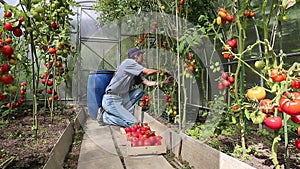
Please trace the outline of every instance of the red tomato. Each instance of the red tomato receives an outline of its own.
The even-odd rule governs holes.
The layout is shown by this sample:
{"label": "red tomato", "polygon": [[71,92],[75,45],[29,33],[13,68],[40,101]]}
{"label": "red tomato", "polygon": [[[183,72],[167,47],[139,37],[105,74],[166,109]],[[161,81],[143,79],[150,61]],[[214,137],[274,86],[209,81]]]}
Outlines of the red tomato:
{"label": "red tomato", "polygon": [[4,26],[4,30],[5,29],[8,31],[13,31],[13,27],[11,22],[6,22]]}
{"label": "red tomato", "polygon": [[3,16],[5,18],[10,18],[12,16],[12,12],[11,11],[7,11],[7,13],[4,13]]}
{"label": "red tomato", "polygon": [[12,42],[12,38],[8,37],[10,38],[5,38],[5,42],[8,44],[11,44]]}
{"label": "red tomato", "polygon": [[234,49],[235,47],[235,43],[233,42],[235,41],[229,40],[225,43],[231,47],[231,49]]}
{"label": "red tomato", "polygon": [[2,63],[1,71],[2,69],[2,73],[5,73],[9,72],[10,68],[10,66],[8,64],[4,63],[3,65]]}
{"label": "red tomato", "polygon": [[297,116],[291,116],[291,120],[295,123],[300,124],[300,115],[295,115]]}
{"label": "red tomato", "polygon": [[14,79],[12,75],[2,75],[2,78],[1,79],[4,84],[9,84],[13,83]]}
{"label": "red tomato", "polygon": [[261,99],[259,106],[260,104],[260,109],[261,109],[263,113],[269,114],[273,114],[273,113],[275,109],[274,105],[272,101],[273,100],[267,99],[263,99],[262,101]]}
{"label": "red tomato", "polygon": [[151,145],[155,144],[156,140],[156,136],[151,136],[147,139],[150,141]]}
{"label": "red tomato", "polygon": [[223,55],[224,59],[230,59],[230,54],[228,53],[224,53]]}
{"label": "red tomato", "polygon": [[9,45],[6,45],[2,47],[2,53],[7,56],[11,56],[14,52],[13,48]]}
{"label": "red tomato", "polygon": [[248,18],[252,18],[257,14],[255,12],[251,11],[250,10],[250,14],[249,12]]}
{"label": "red tomato", "polygon": [[226,15],[226,20],[229,22],[233,22],[234,20],[234,19],[233,15],[229,14]]}
{"label": "red tomato", "polygon": [[221,11],[225,13],[227,13],[227,10],[224,8],[219,8],[219,11]]}
{"label": "red tomato", "polygon": [[237,46],[237,39],[236,38],[232,38],[231,41],[233,43],[233,47],[236,48]]}
{"label": "red tomato", "polygon": [[138,139],[137,144],[137,146],[144,146],[144,139]]}
{"label": "red tomato", "polygon": [[21,29],[17,27],[18,28],[14,28],[13,33],[16,37],[20,37],[22,34],[22,30]]}
{"label": "red tomato", "polygon": [[152,144],[151,140],[149,138],[144,140],[144,144],[142,145],[147,146],[151,146]]}
{"label": "red tomato", "polygon": [[300,138],[299,138],[295,141],[295,145],[298,150],[300,150]]}
{"label": "red tomato", "polygon": [[227,78],[229,79],[228,80],[230,83],[234,83],[234,78],[235,77],[231,76]]}
{"label": "red tomato", "polygon": [[226,87],[230,87],[231,83],[227,80],[224,79],[222,82],[222,84]]}
{"label": "red tomato", "polygon": [[282,126],[282,118],[278,116],[269,116],[271,117],[266,117],[264,120],[266,126],[271,129],[276,130],[280,129]]}
{"label": "red tomato", "polygon": [[[131,128],[130,127],[126,127],[125,130],[126,133],[131,132],[132,132]],[[52,91],[51,92],[52,94]]]}
{"label": "red tomato", "polygon": [[221,75],[221,76],[223,79],[227,79],[229,77],[227,72],[223,72]]}
{"label": "red tomato", "polygon": [[299,89],[300,87],[300,77],[298,77],[298,78],[291,81],[291,84],[294,89]]}
{"label": "red tomato", "polygon": [[53,27],[55,30],[58,26],[58,24],[54,22],[51,22],[52,29]]}
{"label": "red tomato", "polygon": [[244,16],[248,17],[250,13],[250,11],[249,10],[245,10],[244,12]]}
{"label": "red tomato", "polygon": [[221,81],[218,85],[218,89],[220,90],[224,90],[225,88],[225,87]]}
{"label": "red tomato", "polygon": [[55,95],[54,96],[54,100],[58,100],[59,96],[57,94]]}
{"label": "red tomato", "polygon": [[272,70],[271,68],[270,76],[274,82],[280,82],[286,80],[286,74],[285,70],[284,70],[281,68],[273,68]]}
{"label": "red tomato", "polygon": [[52,80],[48,80],[47,85],[49,86],[53,86],[53,81]]}
{"label": "red tomato", "polygon": [[282,111],[292,116],[300,115],[300,92],[286,92],[281,98],[279,102],[279,105]]}
{"label": "red tomato", "polygon": [[184,5],[184,0],[180,0],[180,5]]}
{"label": "red tomato", "polygon": [[[218,15],[219,16],[223,19],[227,19],[226,18],[226,14],[227,16],[226,12],[219,10]],[[225,21],[226,21],[227,20],[225,20]]]}

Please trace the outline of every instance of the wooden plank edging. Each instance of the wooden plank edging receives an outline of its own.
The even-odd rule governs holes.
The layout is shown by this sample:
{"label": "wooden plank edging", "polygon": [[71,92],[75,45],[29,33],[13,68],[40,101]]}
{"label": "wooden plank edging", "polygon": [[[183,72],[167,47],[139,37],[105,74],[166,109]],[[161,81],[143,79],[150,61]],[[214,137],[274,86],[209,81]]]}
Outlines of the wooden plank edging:
{"label": "wooden plank edging", "polygon": [[71,145],[73,140],[74,130],[74,126],[77,128],[76,124],[83,124],[85,117],[84,111],[79,111],[75,119],[75,125],[72,123],[68,122],[68,124],[64,131],[61,135],[51,151],[48,159],[46,163],[43,168],[44,169],[63,169],[63,165],[65,157],[69,151],[69,149]]}

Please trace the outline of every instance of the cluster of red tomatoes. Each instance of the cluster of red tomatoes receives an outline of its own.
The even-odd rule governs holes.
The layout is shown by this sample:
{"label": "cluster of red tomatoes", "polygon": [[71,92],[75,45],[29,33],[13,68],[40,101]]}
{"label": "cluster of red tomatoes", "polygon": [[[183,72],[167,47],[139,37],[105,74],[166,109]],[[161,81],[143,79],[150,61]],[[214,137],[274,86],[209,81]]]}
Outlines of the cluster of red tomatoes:
{"label": "cluster of red tomatoes", "polygon": [[[187,57],[187,61],[188,60],[185,64],[184,67],[188,67],[188,70],[192,72],[195,70],[195,60],[193,58],[193,54],[191,53],[189,53]],[[189,65],[187,63],[188,61]]]}
{"label": "cluster of red tomatoes", "polygon": [[281,82],[285,80],[286,80],[287,74],[285,70],[281,68],[272,68],[270,73],[270,77],[273,81],[274,82]]}
{"label": "cluster of red tomatoes", "polygon": [[[24,81],[25,82],[21,82],[20,85],[20,93],[21,97],[17,100],[19,101],[15,101],[11,103],[7,103],[6,106],[7,108],[11,108],[13,109],[20,106],[21,105],[25,102],[25,98],[26,88],[27,83]],[[11,92],[13,90],[17,90],[17,87],[15,86],[10,86],[11,90],[10,88]]]}
{"label": "cluster of red tomatoes", "polygon": [[246,10],[244,12],[244,16],[250,19],[254,17],[256,14],[254,11]]}
{"label": "cluster of red tomatoes", "polygon": [[[12,33],[14,36],[18,37],[22,36],[23,33],[21,28],[23,21],[24,23],[24,19],[23,17],[19,18],[12,18],[12,14],[13,15],[11,11],[6,11],[8,12],[4,13],[3,18],[5,19],[4,30],[5,30]],[[9,59],[11,63],[14,63],[15,59],[12,56],[14,52],[14,50],[12,46],[11,47],[12,39],[11,37],[5,37],[3,42],[0,38],[2,54],[8,58],[8,61]],[[1,31],[1,35],[2,37],[2,33]]]}
{"label": "cluster of red tomatoes", "polygon": [[228,14],[226,9],[222,8],[220,8],[218,12],[218,16],[216,21],[218,25],[225,24],[226,24],[227,21],[231,23],[232,22],[234,22],[234,16],[232,14]]}
{"label": "cluster of red tomatoes", "polygon": [[56,91],[53,90],[52,87],[54,83],[53,78],[53,74],[46,72],[45,72],[42,77],[41,82],[43,84],[48,86],[50,88],[47,91],[48,94],[51,95],[53,94],[54,93],[53,99],[51,96],[48,98],[49,103],[50,102],[54,101],[52,100],[55,99],[53,100],[58,100],[59,97]]}
{"label": "cluster of red tomatoes", "polygon": [[134,147],[139,146],[157,146],[162,144],[162,136],[158,135],[157,136],[154,130],[153,132],[148,124],[149,123],[141,123],[139,122],[131,127],[126,127],[125,130],[127,137],[127,141],[130,141],[132,146]]}
{"label": "cluster of red tomatoes", "polygon": [[235,80],[233,76],[231,75],[230,77],[227,72],[223,72],[221,75],[222,80],[221,81],[220,83],[219,81],[218,88],[218,89],[222,91],[223,90],[224,90],[229,87],[230,87],[231,84],[234,83]]}
{"label": "cluster of red tomatoes", "polygon": [[231,59],[229,60],[233,59],[233,57],[229,52],[229,47],[231,51],[234,52],[234,51],[237,47],[237,39],[235,38],[233,38],[227,41],[226,42],[226,47],[225,45],[223,55],[224,59]]}
{"label": "cluster of red tomatoes", "polygon": [[3,14],[3,17],[8,20],[5,24],[4,27],[7,31],[12,31],[13,33],[16,37],[20,37],[23,33],[22,34],[21,26],[24,20],[24,18],[22,17],[18,19],[12,19],[10,20],[11,16],[12,18],[12,13],[11,11],[7,11],[7,12]]}
{"label": "cluster of red tomatoes", "polygon": [[[4,30],[8,31],[3,39],[1,37],[0,40],[0,45],[3,56],[6,56],[10,64],[13,65],[15,64],[15,58],[13,58],[14,50],[12,46],[11,45],[13,41],[11,36],[10,38],[8,34],[12,34],[17,37],[20,37],[22,34],[21,26],[24,20],[24,18],[12,18],[13,14],[10,10],[3,14],[3,17],[6,23],[4,24],[3,29]],[[10,84],[12,84],[14,80],[14,78],[10,73],[10,65],[7,63],[3,63],[1,67],[1,70],[0,74],[2,74],[1,79],[2,83],[7,85]],[[2,32],[0,32],[0,36],[2,37]],[[13,33],[8,33],[8,32],[12,32]]]}
{"label": "cluster of red tomatoes", "polygon": [[147,39],[147,34],[145,34],[139,39],[139,43],[142,43],[145,39],[146,37]]}
{"label": "cluster of red tomatoes", "polygon": [[[46,59],[44,64],[47,69],[42,76],[41,81],[41,83],[50,87],[47,91],[48,94],[51,95],[54,93],[54,97],[50,96],[48,99],[49,103],[53,101],[53,99],[56,100],[59,98],[57,92],[53,91],[52,87],[54,84],[54,79],[55,81],[54,74],[57,76],[61,76],[65,71],[65,68],[63,63],[63,59],[67,57],[68,53],[71,49],[71,46],[62,42],[59,42],[55,45],[51,45],[51,41],[47,41],[49,42],[46,44],[42,42],[41,43],[43,51],[45,51],[48,56],[48,58]],[[40,94],[43,90],[39,90],[41,91]]]}
{"label": "cluster of red tomatoes", "polygon": [[151,100],[151,97],[146,95],[144,96],[143,96],[141,100],[140,105],[143,109],[147,109],[149,105],[149,101]]}
{"label": "cluster of red tomatoes", "polygon": [[178,13],[180,13],[185,2],[183,1],[185,0],[180,0],[179,3],[179,5],[177,9],[178,11]]}

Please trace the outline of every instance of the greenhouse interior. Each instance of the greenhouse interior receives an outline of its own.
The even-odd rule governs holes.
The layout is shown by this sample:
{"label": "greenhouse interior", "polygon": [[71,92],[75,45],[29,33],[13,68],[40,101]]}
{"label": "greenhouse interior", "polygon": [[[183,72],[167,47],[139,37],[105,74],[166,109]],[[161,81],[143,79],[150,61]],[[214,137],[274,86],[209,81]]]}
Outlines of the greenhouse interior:
{"label": "greenhouse interior", "polygon": [[169,168],[182,169],[300,169],[300,20],[297,13],[300,9],[300,0],[247,0],[243,1],[175,0],[14,0],[8,1],[0,0],[1,27],[0,80],[0,125],[1,129],[0,154],[0,169],[24,168],[37,169],[111,169]]}

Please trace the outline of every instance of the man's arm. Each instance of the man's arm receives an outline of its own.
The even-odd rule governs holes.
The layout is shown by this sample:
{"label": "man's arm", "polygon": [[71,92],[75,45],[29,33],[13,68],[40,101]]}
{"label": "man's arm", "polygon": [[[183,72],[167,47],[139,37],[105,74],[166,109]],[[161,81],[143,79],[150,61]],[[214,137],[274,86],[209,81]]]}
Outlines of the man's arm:
{"label": "man's arm", "polygon": [[148,76],[151,75],[157,74],[159,71],[155,69],[144,68],[142,72],[144,74]]}
{"label": "man's arm", "polygon": [[150,81],[146,79],[145,79],[141,82],[144,84],[148,86],[157,86],[158,84],[158,82],[154,81]]}
{"label": "man's arm", "polygon": [[[155,81],[150,81],[146,79],[143,79],[142,83],[148,86],[155,86],[159,85],[159,82]],[[173,81],[173,77],[168,77],[167,80],[166,80],[160,83],[163,84],[167,84]]]}

